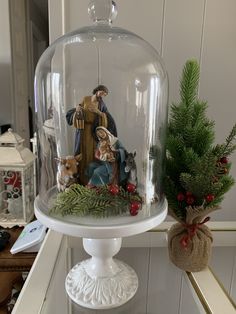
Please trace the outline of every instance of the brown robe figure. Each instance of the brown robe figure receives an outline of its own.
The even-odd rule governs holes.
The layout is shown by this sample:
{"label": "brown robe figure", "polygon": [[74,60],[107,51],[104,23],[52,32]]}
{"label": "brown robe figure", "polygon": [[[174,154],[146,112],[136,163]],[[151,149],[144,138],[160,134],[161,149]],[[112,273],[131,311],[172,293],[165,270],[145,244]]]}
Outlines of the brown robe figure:
{"label": "brown robe figure", "polygon": [[87,185],[88,179],[85,174],[86,167],[94,160],[94,155],[97,145],[97,140],[95,132],[97,126],[102,126],[108,129],[113,135],[117,136],[116,126],[114,120],[108,111],[106,106],[103,101],[102,97],[107,95],[108,90],[104,85],[100,85],[93,91],[93,95],[84,97],[82,103],[76,106],[77,107],[68,111],[66,116],[68,124],[72,125],[76,128],[75,141],[74,155],[81,153],[83,157],[82,158],[79,169],[80,171],[79,175],[80,179],[80,183]]}

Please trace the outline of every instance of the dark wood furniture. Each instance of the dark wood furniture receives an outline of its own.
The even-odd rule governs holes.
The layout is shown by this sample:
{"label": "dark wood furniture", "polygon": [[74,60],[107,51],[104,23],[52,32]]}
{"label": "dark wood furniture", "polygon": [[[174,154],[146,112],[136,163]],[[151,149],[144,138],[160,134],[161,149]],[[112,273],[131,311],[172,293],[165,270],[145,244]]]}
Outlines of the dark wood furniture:
{"label": "dark wood furniture", "polygon": [[22,252],[12,255],[10,252],[10,250],[16,240],[19,236],[23,229],[22,227],[15,227],[11,229],[5,229],[10,233],[11,237],[8,244],[3,251],[0,251],[0,314],[7,313],[6,305],[11,297],[11,293],[13,285],[18,283],[18,284],[22,283],[22,271],[29,271],[36,257],[37,253],[22,253]]}

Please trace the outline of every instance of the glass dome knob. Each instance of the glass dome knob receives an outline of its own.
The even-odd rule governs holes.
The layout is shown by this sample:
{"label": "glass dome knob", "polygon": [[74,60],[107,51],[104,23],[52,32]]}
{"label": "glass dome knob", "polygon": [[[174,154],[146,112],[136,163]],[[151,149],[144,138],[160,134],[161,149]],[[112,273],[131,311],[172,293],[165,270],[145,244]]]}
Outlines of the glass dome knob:
{"label": "glass dome knob", "polygon": [[117,15],[117,7],[115,2],[110,0],[91,0],[88,7],[88,14],[95,24],[111,24],[115,19]]}

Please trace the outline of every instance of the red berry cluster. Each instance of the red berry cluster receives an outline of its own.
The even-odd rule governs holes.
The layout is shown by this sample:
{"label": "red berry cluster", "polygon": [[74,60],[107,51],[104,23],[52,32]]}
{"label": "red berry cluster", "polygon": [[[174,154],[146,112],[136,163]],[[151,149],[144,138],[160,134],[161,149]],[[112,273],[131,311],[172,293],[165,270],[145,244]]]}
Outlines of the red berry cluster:
{"label": "red berry cluster", "polygon": [[181,192],[179,194],[178,192],[177,199],[180,203],[181,202],[185,201],[188,205],[190,205],[194,204],[195,200],[195,198],[192,193],[192,192],[187,191],[185,194]]}
{"label": "red berry cluster", "polygon": [[227,166],[228,162],[228,158],[224,156],[225,157],[220,158],[217,163],[218,170],[218,174],[223,175],[228,173],[228,169]]}
{"label": "red berry cluster", "polygon": [[139,210],[141,206],[140,202],[134,201],[132,203],[131,201],[129,208],[130,214],[131,216],[135,216],[137,215]]}
{"label": "red berry cluster", "polygon": [[[137,201],[131,201],[129,205],[129,211],[131,216],[135,216],[137,215],[139,210],[141,207],[141,203]],[[120,189],[118,185],[109,185],[108,188],[109,192],[114,196],[119,194],[120,190]],[[130,193],[135,193],[136,191],[136,185],[132,184],[133,183],[128,183],[126,187],[126,190]]]}
{"label": "red berry cluster", "polygon": [[[129,208],[130,214],[131,216],[135,216],[137,215],[139,210],[141,206],[140,202],[134,201],[133,200],[130,204]],[[128,182],[126,188],[129,193],[135,193],[136,191],[136,185],[132,183]]]}
{"label": "red berry cluster", "polygon": [[[188,205],[193,205],[195,201],[195,199],[194,195],[190,192],[187,191],[185,194],[181,192],[179,194],[178,192],[177,199],[180,203],[181,202],[185,201]],[[209,194],[205,196],[205,201],[208,203],[212,202],[215,198],[216,197],[212,194]]]}

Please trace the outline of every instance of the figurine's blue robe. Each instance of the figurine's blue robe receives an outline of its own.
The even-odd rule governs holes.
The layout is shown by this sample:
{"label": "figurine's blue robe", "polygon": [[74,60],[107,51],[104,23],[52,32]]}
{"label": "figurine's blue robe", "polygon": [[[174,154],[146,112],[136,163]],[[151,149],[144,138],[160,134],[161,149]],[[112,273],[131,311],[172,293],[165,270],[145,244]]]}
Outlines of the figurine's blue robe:
{"label": "figurine's blue robe", "polygon": [[[106,184],[112,184],[113,174],[114,167],[113,169],[113,163],[106,161],[102,161],[101,160],[90,163],[87,169],[87,175],[89,179],[89,184],[93,186],[100,186]],[[125,149],[122,145],[120,141],[118,140],[114,145],[114,149],[117,150],[116,157],[116,161],[118,164],[118,184],[122,184],[127,178],[127,174],[125,171],[125,160],[126,158]]]}

